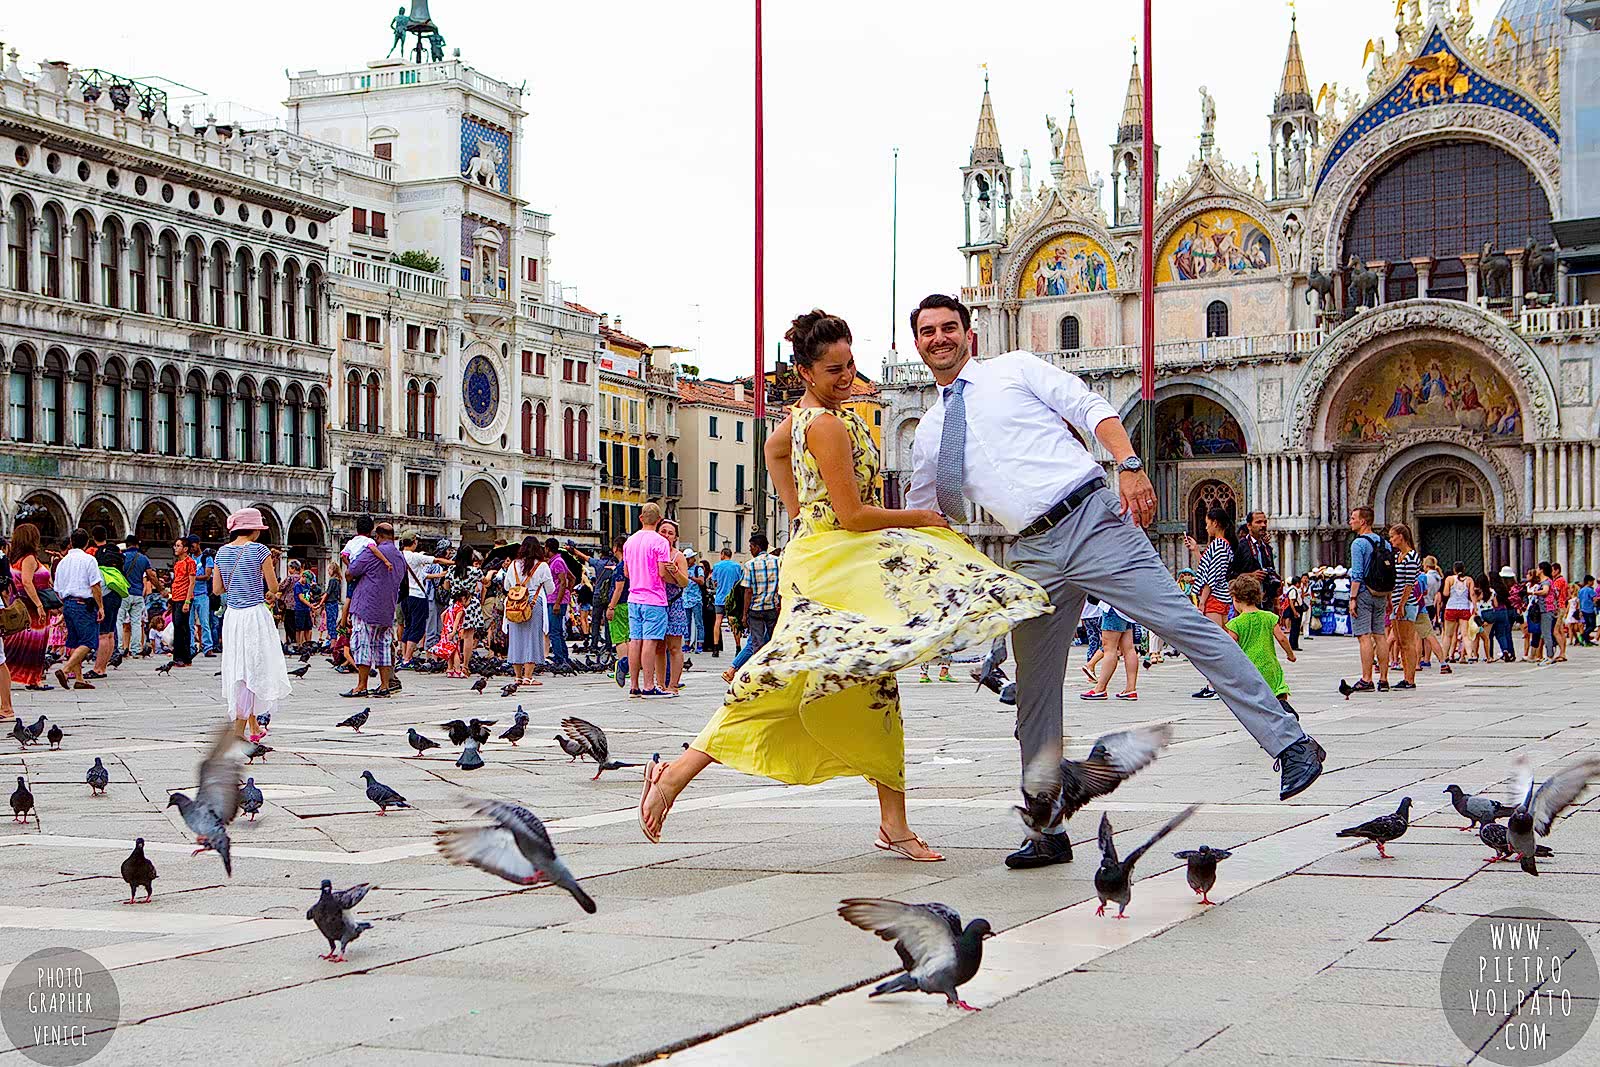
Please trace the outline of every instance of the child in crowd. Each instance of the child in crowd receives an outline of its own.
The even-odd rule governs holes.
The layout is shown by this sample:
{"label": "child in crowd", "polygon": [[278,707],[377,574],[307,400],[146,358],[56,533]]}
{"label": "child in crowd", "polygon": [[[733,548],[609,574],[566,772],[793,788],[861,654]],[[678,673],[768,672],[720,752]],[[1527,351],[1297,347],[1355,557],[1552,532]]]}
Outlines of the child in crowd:
{"label": "child in crowd", "polygon": [[1237,614],[1226,624],[1226,628],[1259,671],[1286,711],[1298,720],[1298,715],[1288,700],[1290,693],[1276,650],[1281,647],[1290,662],[1296,662],[1296,656],[1277,616],[1261,609],[1263,591],[1259,580],[1250,575],[1240,575],[1228,583]]}
{"label": "child in crowd", "polygon": [[457,679],[467,677],[467,672],[462,662],[462,638],[461,629],[466,610],[467,595],[462,593],[454,596],[452,602],[441,618],[440,624],[441,640],[432,650],[434,655],[447,660],[447,678]]}

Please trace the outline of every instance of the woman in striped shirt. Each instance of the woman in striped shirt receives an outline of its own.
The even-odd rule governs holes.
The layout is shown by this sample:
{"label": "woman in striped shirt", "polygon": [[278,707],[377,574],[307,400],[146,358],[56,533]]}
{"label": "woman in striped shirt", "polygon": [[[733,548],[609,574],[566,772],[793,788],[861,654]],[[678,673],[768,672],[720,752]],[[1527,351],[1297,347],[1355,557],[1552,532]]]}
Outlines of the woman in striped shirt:
{"label": "woman in striped shirt", "polygon": [[1420,648],[1415,624],[1422,607],[1417,586],[1422,565],[1410,527],[1403,523],[1396,523],[1389,526],[1388,537],[1395,553],[1395,584],[1390,596],[1389,610],[1404,678],[1392,687],[1397,690],[1416,688],[1415,680],[1420,654]]}
{"label": "woman in striped shirt", "polygon": [[[1205,523],[1208,542],[1203,551],[1191,536],[1185,534],[1185,542],[1191,554],[1200,556],[1196,567],[1197,603],[1203,614],[1224,630],[1233,607],[1229,584],[1234,557],[1239,550],[1229,512],[1219,507],[1211,507],[1206,514]],[[1211,698],[1216,695],[1209,683],[1191,695],[1197,698]]]}

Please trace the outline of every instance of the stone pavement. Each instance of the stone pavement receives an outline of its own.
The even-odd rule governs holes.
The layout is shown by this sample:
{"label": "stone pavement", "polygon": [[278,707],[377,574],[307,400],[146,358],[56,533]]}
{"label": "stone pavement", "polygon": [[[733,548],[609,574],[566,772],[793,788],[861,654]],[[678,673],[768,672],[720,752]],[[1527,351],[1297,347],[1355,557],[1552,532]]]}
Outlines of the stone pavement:
{"label": "stone pavement", "polygon": [[[1592,798],[1560,825],[1537,881],[1504,863],[1491,869],[1441,792],[1450,781],[1481,790],[1509,779],[1513,754],[1525,751],[1542,771],[1600,747],[1593,652],[1580,648],[1566,667],[1469,666],[1412,693],[1341,700],[1332,688],[1355,659],[1348,639],[1317,639],[1288,673],[1304,721],[1331,753],[1323,780],[1290,804],[1276,801],[1276,774],[1219,702],[1189,699],[1199,677],[1180,660],[1143,673],[1138,704],[1068,702],[1070,745],[1080,755],[1097,733],[1135,723],[1174,722],[1176,742],[1152,767],[1072,821],[1076,862],[1036,872],[1007,872],[1000,861],[1019,841],[1012,717],[986,693],[904,677],[912,822],[949,860],[916,865],[874,852],[875,800],[859,779],[795,790],[712,767],[678,803],[659,847],[643,842],[636,825],[639,771],[614,771],[595,783],[550,740],[564,715],[587,717],[609,730],[615,759],[674,755],[717,705],[721,686],[709,668],[693,671],[683,700],[628,701],[604,678],[557,679],[509,699],[473,696],[462,682],[405,674],[406,694],[379,702],[360,736],[332,725],[357,708],[334,695],[349,683],[318,660],[272,728],[273,753],[249,770],[268,798],[259,821],[234,824],[235,878],[227,880],[215,855],[188,856],[190,836],[165,802],[169,790],[190,788],[206,736],[220,717],[211,660],[163,679],[150,661],[131,661],[93,693],[16,694],[19,717],[47,714],[68,732],[63,752],[18,751],[0,740],[0,782],[27,774],[40,808],[40,826],[0,823],[0,971],[42,947],[75,946],[113,968],[122,999],[118,1030],[96,1064],[210,1064],[221,1046],[252,1064],[642,1063],[667,1054],[680,1064],[1223,1064],[1353,1061],[1455,1065],[1470,1059],[1440,1010],[1440,967],[1449,944],[1477,915],[1531,905],[1574,921],[1600,950],[1600,803]],[[986,1011],[969,1016],[919,994],[867,1000],[863,986],[893,969],[892,949],[833,914],[841,897],[874,895],[943,902],[994,924],[983,971],[963,992]],[[560,890],[515,888],[482,872],[446,865],[431,845],[435,828],[471,818],[462,801],[473,794],[510,798],[538,812],[600,909],[588,917]],[[1189,802],[1205,807],[1145,859],[1127,921],[1094,918],[1095,824],[1109,811],[1124,854]],[[487,745],[484,771],[457,771],[452,747],[411,760],[407,725],[444,740],[438,721],[474,714],[508,724],[519,701],[532,717],[525,743]],[[341,966],[316,958],[325,946],[303,917],[321,878],[377,885],[358,911],[373,924]],[[1388,862],[1332,832],[1394,808],[1402,795],[1414,798],[1413,827]],[[1196,905],[1171,851],[1204,843],[1237,850],[1222,867],[1213,909]],[[160,871],[153,906],[127,907],[117,867],[139,835]],[[363,769],[407,795],[416,809],[379,817],[362,792]],[[111,770],[110,796],[91,799],[82,775],[97,754]],[[1600,1063],[1600,1034],[1591,1031],[1567,1061]],[[0,1037],[0,1066],[26,1062]]]}

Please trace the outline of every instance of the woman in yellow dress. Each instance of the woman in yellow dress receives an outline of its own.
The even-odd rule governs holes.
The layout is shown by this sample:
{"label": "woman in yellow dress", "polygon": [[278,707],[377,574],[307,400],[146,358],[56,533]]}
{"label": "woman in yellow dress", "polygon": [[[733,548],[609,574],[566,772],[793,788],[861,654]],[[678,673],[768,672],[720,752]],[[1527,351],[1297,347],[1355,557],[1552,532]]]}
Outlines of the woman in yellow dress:
{"label": "woman in yellow dress", "polygon": [[919,862],[943,859],[906,824],[904,734],[895,672],[937,657],[961,641],[988,643],[1021,621],[1051,611],[1044,589],[980,555],[937,511],[883,508],[877,483],[880,462],[866,423],[843,405],[851,400],[856,373],[849,327],[838,318],[817,310],[797,318],[787,335],[807,392],[766,443],[766,455],[773,482],[795,526],[781,560],[781,610],[772,639],[736,674],[726,701],[683,755],[670,763],[647,764],[639,812],[641,830],[655,843],[676,796],[713,761],[790,784],[815,784],[838,776],[861,775],[876,785],[881,808],[876,847]]}

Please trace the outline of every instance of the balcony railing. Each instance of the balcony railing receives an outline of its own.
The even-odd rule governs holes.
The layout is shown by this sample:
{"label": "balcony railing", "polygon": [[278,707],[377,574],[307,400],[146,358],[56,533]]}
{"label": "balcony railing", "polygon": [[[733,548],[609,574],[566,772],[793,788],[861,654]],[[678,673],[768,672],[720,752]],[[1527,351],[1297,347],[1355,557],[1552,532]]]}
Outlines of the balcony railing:
{"label": "balcony railing", "polygon": [[355,281],[441,299],[448,297],[448,280],[442,275],[432,274],[395,264],[345,255],[333,255],[330,260],[332,272]]}
{"label": "balcony railing", "polygon": [[1517,325],[1520,333],[1536,338],[1556,338],[1587,334],[1600,334],[1600,305],[1587,304],[1583,305],[1545,307],[1536,308],[1524,306]]}
{"label": "balcony railing", "polygon": [[679,428],[676,420],[668,419],[666,426],[666,436],[675,439],[679,437]]}
{"label": "balcony railing", "polygon": [[516,106],[520,103],[521,91],[495,79],[489,77],[458,61],[414,64],[325,75],[313,72],[290,78],[290,97],[294,98],[374,91],[397,87],[430,84],[460,83],[489,98],[505,104]]}
{"label": "balcony railing", "polygon": [[668,478],[666,484],[666,495],[669,497],[682,497],[682,480],[677,478]]}
{"label": "balcony railing", "polygon": [[505,303],[509,301],[507,293],[496,284],[480,283],[473,283],[469,289],[470,299],[477,301],[491,301],[499,303]]}
{"label": "balcony railing", "polygon": [[643,480],[638,477],[630,477],[628,480],[628,487],[631,489],[638,490],[643,487]]}
{"label": "balcony railing", "polygon": [[285,149],[292,155],[319,161],[330,161],[337,168],[366,177],[392,183],[395,176],[395,168],[393,163],[340,146],[319,141],[282,130],[269,130],[245,134],[243,144],[248,146],[258,137],[262,138],[268,152],[274,155]]}
{"label": "balcony railing", "polygon": [[441,433],[411,428],[406,431],[406,437],[413,440],[433,442],[441,441],[443,437]]}
{"label": "balcony railing", "polygon": [[522,208],[522,220],[525,228],[545,233],[551,233],[551,215],[544,213],[538,212],[530,208]]}
{"label": "balcony railing", "polygon": [[530,296],[525,295],[521,297],[519,308],[522,315],[545,325],[567,330],[590,333],[596,333],[598,329],[598,316],[579,313],[566,308],[559,308],[542,302]]}
{"label": "balcony railing", "polygon": [[663,494],[665,478],[659,476],[649,476],[647,480],[648,484],[647,489],[648,496],[659,496]]}
{"label": "balcony railing", "polygon": [[441,519],[444,513],[442,505],[436,504],[422,504],[412,503],[407,505],[406,514],[411,517]]}
{"label": "balcony railing", "polygon": [[525,528],[542,532],[550,532],[553,528],[552,515],[532,513],[531,509],[523,508],[523,524]]}
{"label": "balcony railing", "polygon": [[611,484],[616,487],[621,488],[626,487],[628,480],[626,475],[620,473],[616,473],[611,476]]}
{"label": "balcony railing", "polygon": [[343,428],[346,432],[373,435],[381,435],[385,432],[381,423],[364,423],[347,423]]}
{"label": "balcony railing", "polygon": [[589,531],[593,529],[593,520],[584,516],[583,518],[569,518],[563,528],[568,531],[581,532]]}
{"label": "balcony railing", "polygon": [[389,514],[389,506],[387,500],[379,499],[347,498],[347,509],[353,513],[360,513],[376,515]]}
{"label": "balcony railing", "polygon": [[961,287],[962,302],[970,305],[980,304],[992,302],[997,299],[997,286],[994,282],[986,285]]}

